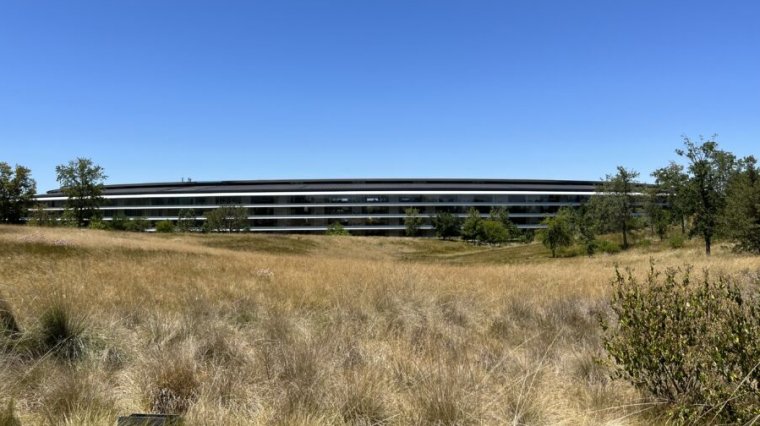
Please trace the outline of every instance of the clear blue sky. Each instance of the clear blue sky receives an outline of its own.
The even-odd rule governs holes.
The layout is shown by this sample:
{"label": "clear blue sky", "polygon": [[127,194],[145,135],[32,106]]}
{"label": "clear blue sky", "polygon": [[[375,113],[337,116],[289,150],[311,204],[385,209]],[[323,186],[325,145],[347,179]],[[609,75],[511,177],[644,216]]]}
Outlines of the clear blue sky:
{"label": "clear blue sky", "polygon": [[109,183],[180,180],[363,177],[459,177],[597,179],[621,165],[639,170],[644,177],[673,157],[681,136],[718,133],[721,146],[740,155],[760,154],[760,1],[356,1],[48,1],[20,0],[0,2],[0,160],[31,167],[40,192],[56,187],[54,166],[82,155],[105,167]]}

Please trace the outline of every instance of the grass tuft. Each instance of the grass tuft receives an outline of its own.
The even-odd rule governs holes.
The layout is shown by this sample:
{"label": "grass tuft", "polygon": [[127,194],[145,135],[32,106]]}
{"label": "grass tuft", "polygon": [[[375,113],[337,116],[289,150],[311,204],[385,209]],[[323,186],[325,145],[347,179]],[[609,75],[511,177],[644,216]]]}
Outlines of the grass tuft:
{"label": "grass tuft", "polygon": [[49,353],[60,360],[70,362],[78,361],[86,355],[89,340],[86,335],[87,327],[87,318],[75,312],[69,304],[62,302],[54,302],[43,312],[39,322],[37,341],[38,351],[43,354]]}

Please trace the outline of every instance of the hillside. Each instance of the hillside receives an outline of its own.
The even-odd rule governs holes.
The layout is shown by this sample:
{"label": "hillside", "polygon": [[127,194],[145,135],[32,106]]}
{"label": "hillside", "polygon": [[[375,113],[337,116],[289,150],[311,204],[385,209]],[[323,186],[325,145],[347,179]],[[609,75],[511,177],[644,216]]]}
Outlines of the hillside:
{"label": "hillside", "polygon": [[666,250],[656,243],[621,254],[552,259],[541,245],[492,248],[428,239],[311,236],[134,234],[87,230],[0,226],[0,295],[22,331],[13,336],[0,333],[0,404],[13,399],[22,424],[111,424],[117,415],[150,411],[185,412],[188,424],[471,424],[648,424],[654,406],[625,383],[609,381],[595,316],[603,310],[615,264],[644,276],[652,257],[660,267],[691,265],[749,280],[760,280],[760,258],[733,254],[719,246],[711,259],[695,244],[679,250]]}

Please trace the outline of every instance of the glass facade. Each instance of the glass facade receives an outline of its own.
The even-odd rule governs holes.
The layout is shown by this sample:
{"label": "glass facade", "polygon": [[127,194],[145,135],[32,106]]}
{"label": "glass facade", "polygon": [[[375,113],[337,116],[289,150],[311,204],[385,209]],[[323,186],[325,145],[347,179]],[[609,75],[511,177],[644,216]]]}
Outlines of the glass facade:
{"label": "glass facade", "polygon": [[[501,207],[507,210],[512,221],[520,228],[537,228],[545,217],[553,215],[562,207],[578,207],[594,195],[595,182],[580,181],[462,180],[388,180],[272,181],[204,182],[106,186],[104,192],[105,202],[101,208],[102,218],[107,221],[122,215],[128,218],[144,217],[152,224],[161,220],[177,221],[181,210],[191,210],[199,221],[204,220],[204,215],[215,208],[232,205],[244,207],[248,213],[250,230],[265,232],[323,232],[331,223],[339,222],[354,234],[389,235],[403,235],[405,210],[414,207],[424,219],[423,231],[431,232],[430,219],[440,212],[448,212],[464,218],[472,207],[485,217],[493,207]],[[65,197],[57,190],[38,195],[37,200],[52,212],[61,212],[65,205]]]}

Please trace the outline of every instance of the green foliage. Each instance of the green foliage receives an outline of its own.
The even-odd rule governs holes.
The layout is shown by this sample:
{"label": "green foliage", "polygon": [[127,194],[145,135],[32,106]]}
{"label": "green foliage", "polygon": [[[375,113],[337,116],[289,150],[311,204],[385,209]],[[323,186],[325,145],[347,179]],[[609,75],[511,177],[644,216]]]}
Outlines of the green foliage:
{"label": "green foliage", "polygon": [[197,223],[195,211],[191,209],[183,209],[179,211],[178,217],[177,228],[179,232],[189,232],[193,230],[197,227]]}
{"label": "green foliage", "polygon": [[405,232],[407,236],[416,236],[420,234],[421,227],[423,224],[423,219],[416,208],[406,208],[405,211],[404,223],[405,227]]}
{"label": "green foliage", "polygon": [[439,212],[432,218],[432,224],[437,236],[440,238],[447,239],[460,235],[460,221],[458,217],[448,212]]}
{"label": "green foliage", "polygon": [[141,217],[137,217],[126,221],[124,225],[124,230],[131,232],[144,232],[149,228],[149,223],[146,218]]}
{"label": "green foliage", "polygon": [[625,276],[618,270],[612,283],[613,293],[610,306],[614,315],[610,318],[600,318],[605,335],[603,341],[608,354],[617,366],[616,377],[625,379],[657,399],[668,403],[670,420],[679,423],[746,423],[760,414],[760,367],[760,313],[757,287],[743,291],[736,283],[724,277],[713,280],[706,271],[701,279],[692,279],[689,267],[682,271],[668,268],[663,275],[652,265],[645,283],[640,284],[630,272]]}
{"label": "green foliage", "polygon": [[56,216],[50,212],[45,209],[45,204],[36,204],[29,212],[29,220],[26,222],[30,225],[35,226],[57,226]]}
{"label": "green foliage", "polygon": [[57,180],[61,186],[61,190],[67,198],[65,207],[71,212],[72,218],[78,227],[87,226],[87,222],[104,202],[102,195],[103,189],[103,182],[107,178],[102,167],[94,164],[89,158],[78,158],[56,167]]}
{"label": "green foliage", "polygon": [[594,242],[596,250],[603,253],[611,254],[615,254],[621,252],[622,250],[621,246],[615,242],[603,239],[599,239]]}
{"label": "green foliage", "polygon": [[480,228],[479,240],[489,244],[500,244],[509,240],[510,236],[508,231],[502,222],[490,219],[482,221]]}
{"label": "green foliage", "polygon": [[495,221],[500,222],[504,227],[508,235],[507,239],[513,239],[518,237],[520,232],[516,225],[509,219],[509,215],[508,210],[503,207],[499,206],[497,207],[493,207],[489,213],[489,219]]}
{"label": "green foliage", "polygon": [[546,227],[539,231],[538,235],[543,245],[551,250],[552,257],[556,257],[557,250],[561,248],[570,246],[573,241],[573,236],[572,227],[570,219],[571,212],[567,209],[561,209],[555,217],[547,217],[542,223]]}
{"label": "green foliage", "polygon": [[527,244],[531,243],[534,241],[536,233],[534,229],[517,229],[517,240],[522,243]]}
{"label": "green foliage", "polygon": [[461,235],[463,239],[470,241],[475,241],[488,244],[497,244],[504,243],[517,234],[515,226],[509,221],[507,212],[502,208],[496,208],[492,209],[488,219],[483,219],[479,211],[475,208],[471,208],[461,227]]}
{"label": "green foliage", "polygon": [[14,224],[21,223],[23,219],[27,216],[28,211],[33,204],[36,191],[36,183],[31,177],[31,170],[18,164],[13,169],[8,163],[0,162],[0,223],[10,223]]}
{"label": "green foliage", "polygon": [[683,233],[678,232],[671,234],[671,235],[668,240],[669,246],[674,249],[682,248],[684,246],[685,242],[685,237]]}
{"label": "green foliage", "polygon": [[736,242],[734,249],[738,251],[760,254],[760,169],[756,165],[756,161],[752,156],[742,160],[743,170],[732,178],[729,184],[727,196],[727,206],[724,217],[724,227],[727,235]]}
{"label": "green foliage", "polygon": [[127,230],[127,224],[129,220],[124,213],[120,211],[116,213],[112,218],[109,224],[110,229],[118,231],[123,231]]}
{"label": "green foliage", "polygon": [[733,154],[718,149],[718,144],[712,139],[705,141],[700,136],[700,144],[696,144],[684,135],[684,142],[685,148],[675,151],[678,155],[686,158],[689,163],[687,168],[688,176],[686,191],[688,211],[693,215],[691,235],[701,235],[704,241],[706,254],[710,255],[712,241],[717,231],[718,225],[726,204],[726,194],[729,181],[736,171],[737,162]]}
{"label": "green foliage", "polygon": [[90,220],[88,224],[88,228],[98,230],[102,230],[109,229],[109,227],[101,218],[97,217],[95,217]]}
{"label": "green foliage", "polygon": [[326,231],[326,235],[335,236],[346,236],[350,235],[349,231],[345,229],[341,223],[339,222],[335,222],[331,224],[330,224],[327,229]]}
{"label": "green foliage", "polygon": [[479,240],[482,232],[481,227],[483,221],[478,210],[474,208],[469,208],[468,215],[463,222],[461,228],[461,235],[464,240],[473,241]]}
{"label": "green foliage", "polygon": [[602,232],[621,232],[623,241],[623,248],[629,248],[628,238],[630,230],[635,227],[634,220],[634,213],[640,197],[641,185],[637,180],[638,172],[618,166],[616,175],[607,175],[604,181],[598,188],[599,196],[592,197],[589,204],[595,215],[597,228]]}
{"label": "green foliage", "polygon": [[581,207],[577,208],[572,216],[573,228],[578,242],[583,249],[586,255],[591,256],[594,254],[597,248],[596,233],[596,227],[594,222],[594,218],[587,205],[582,205]]}
{"label": "green foliage", "polygon": [[156,223],[156,232],[161,233],[172,233],[175,231],[175,227],[173,223],[171,221],[167,220],[163,220]]}
{"label": "green foliage", "polygon": [[651,176],[655,178],[655,194],[659,197],[663,197],[669,213],[670,219],[681,225],[681,233],[686,233],[686,219],[689,209],[689,204],[687,188],[689,177],[684,171],[684,167],[671,161],[668,166],[658,169],[651,173]]}
{"label": "green foliage", "polygon": [[247,209],[241,206],[231,205],[226,205],[205,213],[206,221],[204,225],[204,230],[208,232],[243,232],[249,229]]}

